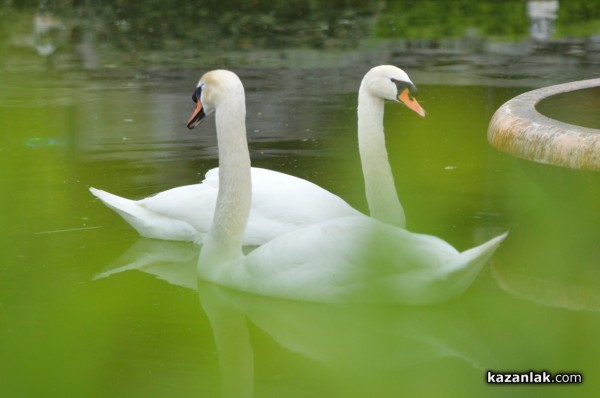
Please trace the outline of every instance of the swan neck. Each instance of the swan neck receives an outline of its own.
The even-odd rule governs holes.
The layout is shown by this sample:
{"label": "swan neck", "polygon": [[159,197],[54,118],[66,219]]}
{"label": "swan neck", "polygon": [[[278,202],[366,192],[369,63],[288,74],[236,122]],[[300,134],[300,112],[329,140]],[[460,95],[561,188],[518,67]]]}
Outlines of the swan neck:
{"label": "swan neck", "polygon": [[249,214],[251,201],[251,194],[250,159],[246,136],[244,95],[225,101],[216,110],[215,115],[219,157],[219,187],[212,226],[202,250],[202,258],[209,258],[211,262],[224,263],[242,257],[242,242]]}
{"label": "swan neck", "polygon": [[387,153],[383,124],[384,114],[384,100],[371,94],[361,84],[358,101],[358,143],[365,184],[365,189],[370,215],[380,221],[401,227],[405,227],[406,222],[403,208],[398,198],[392,172]]}

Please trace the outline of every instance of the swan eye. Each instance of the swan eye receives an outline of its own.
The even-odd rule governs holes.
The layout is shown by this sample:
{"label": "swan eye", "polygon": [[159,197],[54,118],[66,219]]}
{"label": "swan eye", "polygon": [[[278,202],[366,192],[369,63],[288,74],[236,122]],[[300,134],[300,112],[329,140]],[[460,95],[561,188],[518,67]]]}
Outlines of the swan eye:
{"label": "swan eye", "polygon": [[193,102],[197,103],[201,97],[202,90],[202,86],[199,86],[194,92],[192,95],[192,98]]}
{"label": "swan eye", "polygon": [[408,96],[412,101],[417,94],[417,87],[413,84],[409,82],[405,81],[397,80],[391,77],[391,81],[396,84],[399,93],[403,91],[404,89],[408,89]]}

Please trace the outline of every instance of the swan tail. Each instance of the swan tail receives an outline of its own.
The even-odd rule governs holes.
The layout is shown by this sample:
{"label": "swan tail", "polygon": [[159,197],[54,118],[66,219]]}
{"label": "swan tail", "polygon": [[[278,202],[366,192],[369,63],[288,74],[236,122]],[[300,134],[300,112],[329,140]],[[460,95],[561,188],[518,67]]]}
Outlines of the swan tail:
{"label": "swan tail", "polygon": [[476,247],[461,252],[459,256],[453,260],[447,265],[447,269],[452,273],[454,271],[459,271],[464,268],[472,267],[471,263],[477,265],[481,263],[481,265],[485,264],[492,256],[501,243],[507,236],[509,232],[506,232]]}
{"label": "swan tail", "polygon": [[379,294],[390,294],[395,297],[395,301],[403,304],[418,305],[427,305],[442,302],[461,295],[473,282],[483,267],[490,259],[500,244],[506,238],[507,232],[483,244],[452,256],[448,262],[441,264],[437,267],[426,270],[417,270],[407,273],[403,273],[388,279],[385,283],[374,285],[378,288],[375,297]]}
{"label": "swan tail", "polygon": [[91,187],[89,187],[90,192],[99,199],[107,206],[112,209],[117,213],[143,237],[166,240],[191,241],[198,239],[198,234],[196,230],[186,222],[181,220],[170,218],[150,210],[143,205],[136,201],[128,199]]}
{"label": "swan tail", "polygon": [[450,290],[456,295],[461,294],[470,286],[485,264],[487,264],[501,243],[507,236],[509,232],[506,232],[480,245],[462,252],[448,263],[443,266],[443,275],[441,279],[446,288]]}
{"label": "swan tail", "polygon": [[93,187],[90,187],[89,190],[93,195],[99,199],[106,205],[111,208],[115,210],[131,211],[131,208],[135,206],[135,201],[127,199]]}
{"label": "swan tail", "polygon": [[142,219],[150,213],[149,210],[145,209],[135,201],[118,196],[105,191],[90,187],[89,189],[91,193],[99,199],[107,206],[115,211],[129,222],[128,218],[138,218]]}

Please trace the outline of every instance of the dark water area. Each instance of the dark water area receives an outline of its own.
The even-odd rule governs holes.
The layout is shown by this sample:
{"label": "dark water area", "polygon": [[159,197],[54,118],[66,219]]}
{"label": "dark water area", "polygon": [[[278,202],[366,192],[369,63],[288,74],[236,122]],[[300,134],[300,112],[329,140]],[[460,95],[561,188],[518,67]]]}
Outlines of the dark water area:
{"label": "dark water area", "polygon": [[555,95],[541,101],[536,106],[539,112],[551,118],[564,122],[594,129],[600,129],[600,87],[591,87],[593,88],[583,89]]}

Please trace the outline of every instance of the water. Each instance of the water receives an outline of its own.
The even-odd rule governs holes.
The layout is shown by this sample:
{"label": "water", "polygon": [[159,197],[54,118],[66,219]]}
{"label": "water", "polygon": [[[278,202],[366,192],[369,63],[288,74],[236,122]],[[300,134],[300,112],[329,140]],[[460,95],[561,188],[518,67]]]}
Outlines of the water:
{"label": "water", "polygon": [[[600,390],[597,335],[600,325],[598,212],[561,201],[530,179],[519,163],[488,146],[485,135],[490,117],[503,102],[529,89],[590,76],[597,64],[577,61],[561,52],[533,52],[529,58],[466,51],[388,50],[385,40],[376,51],[366,49],[337,53],[290,49],[272,66],[271,50],[246,53],[244,62],[227,52],[222,54],[225,65],[239,73],[247,91],[249,140],[253,164],[304,177],[338,194],[360,210],[366,211],[356,140],[356,91],[363,74],[374,64],[389,62],[404,67],[419,87],[419,101],[429,114],[423,120],[396,103],[386,105],[386,136],[397,187],[411,230],[440,236],[462,250],[508,229],[510,236],[464,296],[450,302],[428,307],[317,305],[251,296],[206,284],[197,285],[195,270],[196,246],[139,239],[129,226],[90,195],[86,188],[93,186],[132,198],[200,180],[204,172],[217,164],[213,120],[190,132],[184,125],[194,105],[189,98],[201,73],[216,65],[212,59],[190,68],[188,58],[176,67],[161,59],[154,63],[89,68],[57,55],[53,65],[24,50],[5,51],[0,76],[0,164],[3,168],[0,231],[0,396],[162,397],[167,396],[243,397],[484,396],[530,396],[533,390],[550,397],[593,396]],[[487,386],[485,370],[513,371],[581,372],[585,383],[571,386]],[[137,259],[137,269],[123,269]]]}
{"label": "water", "polygon": [[600,129],[600,117],[597,110],[600,106],[600,88],[594,86],[593,88],[583,89],[567,93],[558,94],[550,97],[540,102],[536,107],[541,113],[549,117],[565,122],[585,127],[596,129]]}

